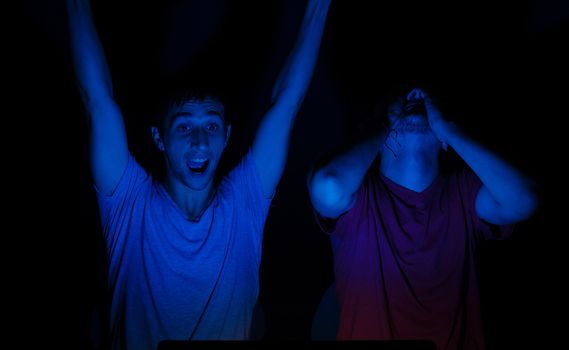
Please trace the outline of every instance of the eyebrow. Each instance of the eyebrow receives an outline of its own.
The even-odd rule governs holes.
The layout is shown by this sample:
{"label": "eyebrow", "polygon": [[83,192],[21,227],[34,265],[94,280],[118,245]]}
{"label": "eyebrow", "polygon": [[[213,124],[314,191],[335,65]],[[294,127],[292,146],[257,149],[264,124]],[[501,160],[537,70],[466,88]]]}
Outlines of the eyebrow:
{"label": "eyebrow", "polygon": [[[176,113],[170,117],[169,125],[173,125],[175,122],[176,124],[179,119],[190,117],[194,115],[195,114],[190,111],[181,111],[177,113]],[[220,122],[224,125],[226,121],[220,112],[213,110],[212,110],[204,112],[206,116],[211,117],[219,118]]]}
{"label": "eyebrow", "polygon": [[223,116],[219,111],[215,110],[208,110],[207,112],[206,110],[206,114],[212,116],[217,116],[223,119]]}

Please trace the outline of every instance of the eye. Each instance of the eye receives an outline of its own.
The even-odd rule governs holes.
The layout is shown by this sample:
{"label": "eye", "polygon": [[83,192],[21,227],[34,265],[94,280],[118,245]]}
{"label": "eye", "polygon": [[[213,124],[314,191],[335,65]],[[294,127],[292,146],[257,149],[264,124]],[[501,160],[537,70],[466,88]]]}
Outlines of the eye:
{"label": "eye", "polygon": [[219,124],[215,123],[211,123],[206,126],[206,130],[209,132],[215,132],[219,130],[221,126]]}
{"label": "eye", "polygon": [[186,133],[190,130],[190,126],[186,124],[180,124],[176,127],[176,131],[180,133]]}

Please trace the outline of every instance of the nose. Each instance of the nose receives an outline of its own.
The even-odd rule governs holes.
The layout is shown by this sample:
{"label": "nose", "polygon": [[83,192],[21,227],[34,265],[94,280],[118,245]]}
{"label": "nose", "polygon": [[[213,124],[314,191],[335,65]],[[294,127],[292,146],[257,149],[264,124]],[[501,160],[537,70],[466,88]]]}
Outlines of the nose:
{"label": "nose", "polygon": [[412,89],[407,95],[406,100],[409,102],[416,102],[420,100],[424,99],[424,93],[421,89],[417,88]]}
{"label": "nose", "polygon": [[192,133],[190,142],[192,148],[200,149],[204,149],[208,147],[209,145],[209,139],[206,131],[202,130],[200,129],[202,128],[196,128]]}

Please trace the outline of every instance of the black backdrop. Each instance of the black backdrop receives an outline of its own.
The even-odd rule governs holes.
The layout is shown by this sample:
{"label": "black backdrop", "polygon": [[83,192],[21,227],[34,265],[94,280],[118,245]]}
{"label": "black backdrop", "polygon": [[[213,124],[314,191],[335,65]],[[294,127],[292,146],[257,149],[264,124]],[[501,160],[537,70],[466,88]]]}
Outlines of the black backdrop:
{"label": "black backdrop", "polygon": [[[563,208],[553,203],[560,195],[564,178],[561,120],[566,119],[567,88],[562,85],[566,78],[567,6],[559,1],[441,3],[349,1],[333,1],[315,77],[295,124],[287,166],[269,214],[264,239],[260,297],[265,319],[265,340],[309,339],[313,315],[323,293],[334,279],[329,240],[315,226],[304,182],[310,165],[319,156],[342,143],[360,121],[371,112],[375,96],[402,78],[429,81],[443,91],[449,112],[477,138],[542,184],[545,202],[533,218],[519,225],[513,239],[487,243],[483,248],[481,271],[483,306],[489,345],[496,350],[549,342],[558,331],[550,313],[562,313],[562,231],[555,223]],[[9,30],[17,45],[6,53],[14,60],[16,102],[22,112],[15,115],[21,124],[13,133],[22,143],[31,138],[40,143],[22,159],[25,166],[32,168],[23,198],[28,219],[18,227],[37,243],[40,260],[22,277],[32,283],[31,311],[21,312],[26,329],[42,328],[61,318],[47,338],[75,348],[89,348],[100,319],[104,319],[105,263],[95,200],[88,172],[86,127],[70,66],[63,1],[46,2],[29,0],[24,3],[24,19]],[[230,96],[229,103],[234,122],[232,139],[221,170],[229,168],[246,149],[270,96],[271,85],[295,39],[304,8],[305,1],[261,1],[198,0],[138,3],[137,1],[93,1],[96,20],[112,72],[115,94],[126,118],[131,151],[148,169],[157,169],[158,157],[151,144],[146,121],[155,96],[175,77],[210,82],[221,86]],[[39,311],[47,304],[49,312]]]}

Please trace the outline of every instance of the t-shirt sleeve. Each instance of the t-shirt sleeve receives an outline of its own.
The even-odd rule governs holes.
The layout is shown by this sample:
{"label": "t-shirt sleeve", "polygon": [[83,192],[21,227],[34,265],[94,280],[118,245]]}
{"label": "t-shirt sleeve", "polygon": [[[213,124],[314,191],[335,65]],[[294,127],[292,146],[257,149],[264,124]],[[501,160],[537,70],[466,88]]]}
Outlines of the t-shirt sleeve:
{"label": "t-shirt sleeve", "polygon": [[124,238],[119,236],[121,232],[126,232],[122,229],[131,215],[136,198],[140,195],[141,187],[151,185],[152,181],[150,176],[136,161],[130,153],[129,155],[126,168],[119,181],[114,191],[111,195],[104,195],[95,188],[98,202],[104,238],[107,243],[108,248],[116,247]]}
{"label": "t-shirt sleeve", "polygon": [[507,225],[497,225],[489,223],[479,217],[476,211],[476,205],[475,205],[477,196],[483,184],[476,174],[471,169],[466,169],[459,175],[465,192],[468,208],[473,219],[476,231],[483,239],[504,239],[509,237],[513,233],[515,225],[511,224]]}
{"label": "t-shirt sleeve", "polygon": [[358,190],[357,197],[355,202],[351,208],[347,211],[343,213],[337,218],[327,218],[323,216],[315,210],[313,210],[315,217],[317,223],[321,230],[326,233],[332,235],[332,234],[337,235],[343,231],[343,227],[348,226],[353,218],[355,212],[360,208],[365,197],[367,177],[366,177],[360,186]]}
{"label": "t-shirt sleeve", "polygon": [[323,216],[317,211],[314,208],[313,211],[315,218],[316,222],[321,230],[325,233],[329,234],[333,234],[335,232],[338,220],[342,217],[343,213],[340,217],[333,219],[335,218],[327,218]]}
{"label": "t-shirt sleeve", "polygon": [[240,210],[244,210],[248,218],[252,219],[253,224],[256,232],[262,233],[266,219],[273,196],[266,198],[263,193],[261,181],[250,149],[238,165],[231,171],[224,180],[231,187],[236,205],[241,206]]}

